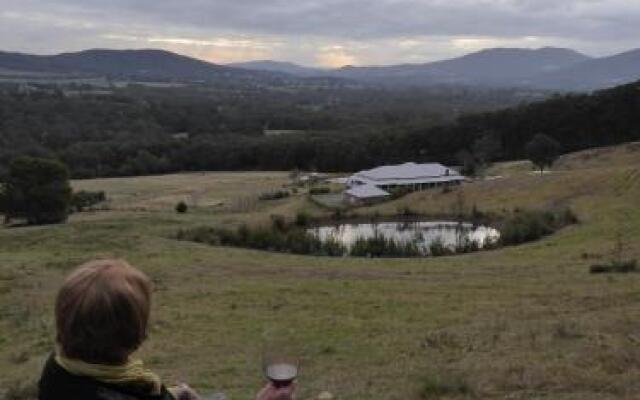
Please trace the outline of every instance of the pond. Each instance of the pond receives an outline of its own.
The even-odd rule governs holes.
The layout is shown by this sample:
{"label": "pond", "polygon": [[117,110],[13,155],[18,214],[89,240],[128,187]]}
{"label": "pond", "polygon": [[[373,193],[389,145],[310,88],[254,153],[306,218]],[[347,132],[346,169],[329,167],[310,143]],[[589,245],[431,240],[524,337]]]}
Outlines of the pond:
{"label": "pond", "polygon": [[431,255],[436,247],[451,252],[463,249],[481,249],[497,242],[500,237],[500,233],[497,229],[486,226],[480,226],[469,223],[442,221],[427,221],[405,222],[390,222],[351,224],[347,223],[338,225],[309,228],[308,233],[317,236],[322,242],[335,241],[350,249],[359,241],[383,237],[394,242],[404,244],[410,243],[415,245],[423,255]]}

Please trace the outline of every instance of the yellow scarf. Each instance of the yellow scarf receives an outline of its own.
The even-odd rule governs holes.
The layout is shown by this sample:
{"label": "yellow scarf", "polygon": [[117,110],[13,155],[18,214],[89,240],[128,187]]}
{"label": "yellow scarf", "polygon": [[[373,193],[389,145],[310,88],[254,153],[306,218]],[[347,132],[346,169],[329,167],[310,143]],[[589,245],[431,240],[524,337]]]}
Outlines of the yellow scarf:
{"label": "yellow scarf", "polygon": [[160,378],[155,374],[149,370],[145,369],[141,360],[130,360],[126,364],[119,366],[104,365],[87,363],[80,360],[66,358],[58,352],[56,352],[55,361],[68,372],[74,375],[89,377],[104,383],[136,389],[152,395],[161,395],[162,385]]}

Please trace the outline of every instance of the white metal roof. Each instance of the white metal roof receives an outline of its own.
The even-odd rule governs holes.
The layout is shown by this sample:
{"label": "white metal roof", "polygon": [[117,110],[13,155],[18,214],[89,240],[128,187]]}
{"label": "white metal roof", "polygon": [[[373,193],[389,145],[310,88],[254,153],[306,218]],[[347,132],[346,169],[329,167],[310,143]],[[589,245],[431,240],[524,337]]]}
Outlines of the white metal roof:
{"label": "white metal roof", "polygon": [[368,198],[383,197],[390,196],[389,193],[375,186],[371,185],[359,185],[351,188],[345,192],[348,195],[354,197],[363,199],[364,198]]}
{"label": "white metal roof", "polygon": [[357,176],[349,180],[348,184],[355,185],[365,185],[369,186],[384,185],[412,185],[417,184],[440,183],[462,181],[466,180],[463,176],[457,175],[452,176],[434,177],[429,177],[409,179],[395,179],[377,180],[377,181],[361,178]]}
{"label": "white metal roof", "polygon": [[363,178],[367,180],[376,181],[382,181],[402,179],[402,180],[431,178],[442,177],[458,177],[459,175],[456,171],[437,163],[418,164],[411,162],[399,165],[385,166],[378,167],[370,170],[359,171],[355,176],[359,178]]}

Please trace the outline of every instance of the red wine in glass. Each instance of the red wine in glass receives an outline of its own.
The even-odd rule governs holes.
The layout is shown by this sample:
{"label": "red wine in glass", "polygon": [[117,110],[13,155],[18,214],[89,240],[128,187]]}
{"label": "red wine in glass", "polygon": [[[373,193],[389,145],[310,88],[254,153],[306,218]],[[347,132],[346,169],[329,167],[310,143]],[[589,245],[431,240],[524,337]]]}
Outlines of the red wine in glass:
{"label": "red wine in glass", "polygon": [[266,376],[272,383],[276,388],[282,388],[291,385],[296,378],[298,374],[298,366],[294,363],[283,361],[279,361],[277,362],[273,362],[266,366],[265,372]]}

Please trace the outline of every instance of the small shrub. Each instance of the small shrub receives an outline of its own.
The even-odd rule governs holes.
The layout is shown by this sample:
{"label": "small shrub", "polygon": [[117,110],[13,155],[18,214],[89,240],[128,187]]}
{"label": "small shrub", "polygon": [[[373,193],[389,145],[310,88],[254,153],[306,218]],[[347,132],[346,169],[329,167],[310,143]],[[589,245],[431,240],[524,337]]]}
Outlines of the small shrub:
{"label": "small shrub", "polygon": [[568,209],[554,212],[550,211],[524,210],[516,209],[506,220],[501,228],[501,236],[500,240],[503,245],[514,245],[536,240],[550,234],[563,227],[577,222],[578,220],[574,213]]}
{"label": "small shrub", "polygon": [[280,215],[270,215],[273,229],[280,232],[285,232],[287,231],[289,227],[284,216]]}
{"label": "small shrub", "polygon": [[322,255],[337,257],[342,256],[348,254],[348,249],[339,241],[333,238],[327,238],[322,244]]}
{"label": "small shrub", "polygon": [[398,214],[401,216],[408,217],[416,216],[419,214],[413,210],[410,206],[406,205],[404,206],[398,210]]}
{"label": "small shrub", "polygon": [[579,328],[574,322],[561,321],[554,326],[552,333],[555,338],[563,340],[576,339],[584,338],[584,334],[580,333]]}
{"label": "small shrub", "polygon": [[345,218],[345,214],[343,210],[339,209],[336,209],[332,214],[331,218],[336,221],[339,221]]}
{"label": "small shrub", "polygon": [[73,210],[77,212],[81,212],[96,205],[106,201],[106,196],[104,191],[81,191],[72,193],[71,202],[71,206]]}
{"label": "small shrub", "polygon": [[202,243],[214,245],[220,245],[220,238],[217,231],[215,229],[206,227],[198,227],[198,228],[179,230],[176,236],[178,240],[188,241],[192,241],[198,243]]}
{"label": "small shrub", "polygon": [[625,261],[614,261],[608,264],[598,264],[590,266],[590,273],[594,274],[609,273],[630,273],[638,271],[637,264],[637,260],[629,260]]}
{"label": "small shrub", "polygon": [[479,210],[476,204],[475,203],[472,207],[470,218],[472,223],[475,225],[479,225],[481,222],[486,216],[483,212]]}
{"label": "small shrub", "polygon": [[443,256],[445,256],[451,254],[451,250],[444,245],[444,243],[441,238],[436,238],[429,246],[429,254],[434,257]]}
{"label": "small shrub", "polygon": [[466,395],[470,393],[471,389],[465,381],[459,378],[444,378],[441,376],[432,376],[425,379],[422,385],[422,388],[420,392],[420,398],[424,400],[440,399],[445,396]]}
{"label": "small shrub", "polygon": [[184,214],[185,213],[188,211],[188,207],[186,203],[183,201],[181,201],[177,203],[175,207],[175,211],[178,213]]}
{"label": "small shrub", "polygon": [[416,243],[409,241],[401,241],[386,237],[380,234],[377,234],[369,238],[357,238],[350,250],[349,255],[356,257],[418,257],[424,255]]}
{"label": "small shrub", "polygon": [[483,243],[482,244],[482,249],[485,250],[489,250],[496,249],[500,247],[500,240],[489,237],[486,237]]}
{"label": "small shrub", "polygon": [[579,220],[577,216],[570,208],[566,208],[559,213],[560,217],[560,221],[565,225],[568,225],[575,224],[579,223]]}
{"label": "small shrub", "polygon": [[457,243],[455,252],[458,253],[467,253],[476,252],[480,250],[480,245],[477,241],[469,239],[465,237],[465,238]]}
{"label": "small shrub", "polygon": [[374,223],[380,220],[382,216],[381,213],[377,210],[368,216],[368,217],[371,222]]}
{"label": "small shrub", "polygon": [[289,197],[290,195],[289,191],[283,190],[279,190],[277,191],[271,192],[267,192],[263,193],[259,196],[259,200],[263,201],[267,201],[283,199]]}
{"label": "small shrub", "polygon": [[326,187],[314,187],[309,190],[309,193],[312,195],[330,194],[330,188]]}
{"label": "small shrub", "polygon": [[178,240],[191,241],[213,245],[232,246],[299,254],[319,255],[342,256],[347,250],[339,244],[328,242],[323,244],[321,240],[314,235],[308,233],[303,229],[295,229],[284,224],[282,216],[274,216],[272,226],[268,228],[250,228],[246,226],[242,226],[236,230],[204,227],[193,228],[179,231],[177,235]]}
{"label": "small shrub", "polygon": [[309,225],[310,221],[310,215],[305,212],[301,211],[296,214],[296,218],[295,219],[294,224],[299,227],[305,227]]}
{"label": "small shrub", "polygon": [[333,346],[329,345],[326,345],[320,349],[320,354],[328,355],[335,354],[337,353],[337,349]]}

